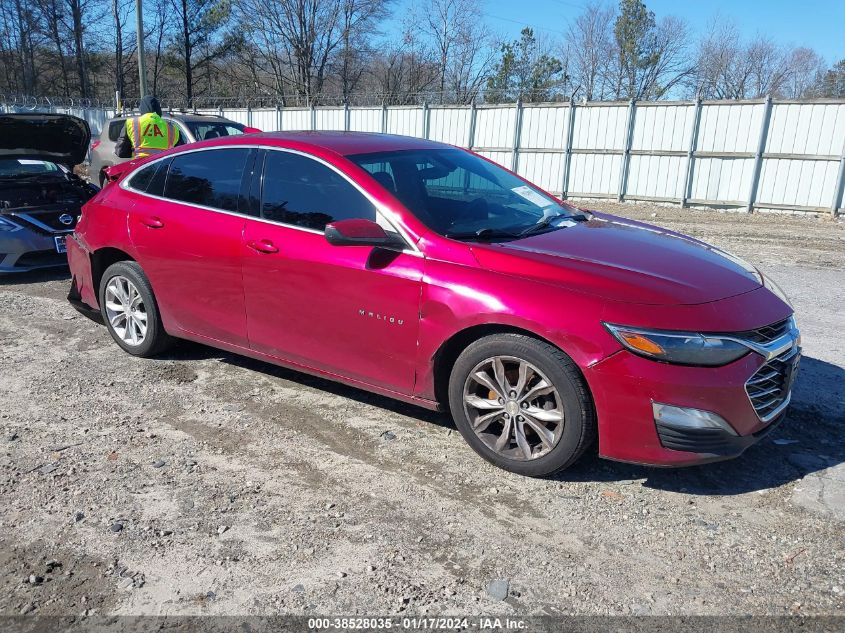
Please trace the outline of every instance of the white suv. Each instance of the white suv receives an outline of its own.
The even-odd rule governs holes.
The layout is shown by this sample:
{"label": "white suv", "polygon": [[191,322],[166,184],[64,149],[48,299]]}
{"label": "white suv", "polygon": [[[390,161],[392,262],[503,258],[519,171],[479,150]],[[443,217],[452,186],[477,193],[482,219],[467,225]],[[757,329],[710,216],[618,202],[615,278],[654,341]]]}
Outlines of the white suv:
{"label": "white suv", "polygon": [[[218,115],[202,115],[165,112],[163,118],[175,125],[179,132],[178,145],[216,138],[241,134],[257,131]],[[129,115],[122,116],[111,119],[104,125],[99,138],[91,144],[89,175],[92,182],[103,186],[105,181],[105,170],[109,167],[130,160],[129,158],[120,158],[114,154],[115,145]]]}

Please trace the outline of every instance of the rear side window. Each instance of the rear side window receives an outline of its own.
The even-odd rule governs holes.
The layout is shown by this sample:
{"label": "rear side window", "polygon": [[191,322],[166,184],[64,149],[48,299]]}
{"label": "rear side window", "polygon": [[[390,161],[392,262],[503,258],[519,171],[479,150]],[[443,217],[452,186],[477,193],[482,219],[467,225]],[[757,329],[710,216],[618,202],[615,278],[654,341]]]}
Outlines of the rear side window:
{"label": "rear side window", "polygon": [[164,188],[164,197],[174,200],[234,212],[238,211],[238,202],[244,170],[250,150],[238,148],[220,149],[187,153],[176,156],[172,159]]}
{"label": "rear side window", "polygon": [[144,167],[136,172],[130,179],[128,184],[133,189],[142,192],[147,192],[147,189],[155,174],[159,166],[157,162]]}
{"label": "rear side window", "polygon": [[265,160],[261,206],[262,217],[271,220],[323,231],[327,223],[342,219],[357,218],[376,220],[376,210],[372,203],[348,181],[332,169],[314,160],[301,155],[277,151],[268,151]]}
{"label": "rear side window", "polygon": [[114,120],[109,123],[108,130],[108,137],[110,141],[115,142],[117,141],[121,131],[125,125],[125,120],[121,119],[122,120]]}
{"label": "rear side window", "polygon": [[171,159],[167,159],[156,162],[157,169],[146,190],[146,193],[150,195],[163,196],[166,178]]}

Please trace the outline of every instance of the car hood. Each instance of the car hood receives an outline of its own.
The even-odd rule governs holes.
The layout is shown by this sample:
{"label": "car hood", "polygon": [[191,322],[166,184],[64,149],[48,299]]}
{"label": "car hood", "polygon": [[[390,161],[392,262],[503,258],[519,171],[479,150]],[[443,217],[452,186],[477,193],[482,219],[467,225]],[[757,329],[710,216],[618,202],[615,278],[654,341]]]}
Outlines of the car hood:
{"label": "car hood", "polygon": [[86,121],[77,117],[59,114],[29,113],[25,114],[0,114],[0,157],[26,158],[44,160],[62,164],[70,168],[80,163],[85,159],[91,136],[90,129]]}
{"label": "car hood", "polygon": [[481,266],[502,273],[523,276],[554,283],[616,301],[657,305],[682,305],[706,303],[749,292],[760,287],[759,276],[755,269],[740,259],[695,239],[654,226],[596,212],[588,222],[569,222],[567,227],[509,242],[473,245],[473,253]]}

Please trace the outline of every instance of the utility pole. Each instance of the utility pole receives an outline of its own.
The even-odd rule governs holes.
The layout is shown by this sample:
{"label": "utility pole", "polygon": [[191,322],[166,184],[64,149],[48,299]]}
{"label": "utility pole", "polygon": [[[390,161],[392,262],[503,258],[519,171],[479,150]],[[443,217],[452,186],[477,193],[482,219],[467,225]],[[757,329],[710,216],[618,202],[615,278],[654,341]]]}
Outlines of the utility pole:
{"label": "utility pole", "polygon": [[146,79],[146,71],[144,47],[144,37],[142,7],[142,0],[136,0],[136,25],[138,64],[139,74],[139,93],[141,98],[145,96],[147,92]]}

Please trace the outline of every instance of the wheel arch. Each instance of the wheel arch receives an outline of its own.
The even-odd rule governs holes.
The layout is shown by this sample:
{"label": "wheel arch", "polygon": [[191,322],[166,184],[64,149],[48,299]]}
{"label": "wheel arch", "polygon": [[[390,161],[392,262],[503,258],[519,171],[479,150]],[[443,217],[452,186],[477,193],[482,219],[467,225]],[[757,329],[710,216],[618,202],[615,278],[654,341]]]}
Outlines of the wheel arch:
{"label": "wheel arch", "polygon": [[[441,344],[434,356],[432,362],[432,371],[435,399],[444,410],[448,411],[449,407],[448,388],[451,371],[458,357],[467,346],[484,337],[496,334],[506,334],[510,333],[523,335],[543,342],[554,347],[571,358],[571,354],[549,339],[525,328],[506,324],[491,323],[470,326],[456,332]],[[593,395],[585,375],[577,363],[573,361],[580,374],[586,388],[587,394],[595,404]]]}
{"label": "wheel arch", "polygon": [[100,284],[105,270],[111,265],[120,261],[136,261],[133,257],[124,251],[113,247],[104,247],[91,253],[91,267],[92,287],[95,293],[99,293]]}

